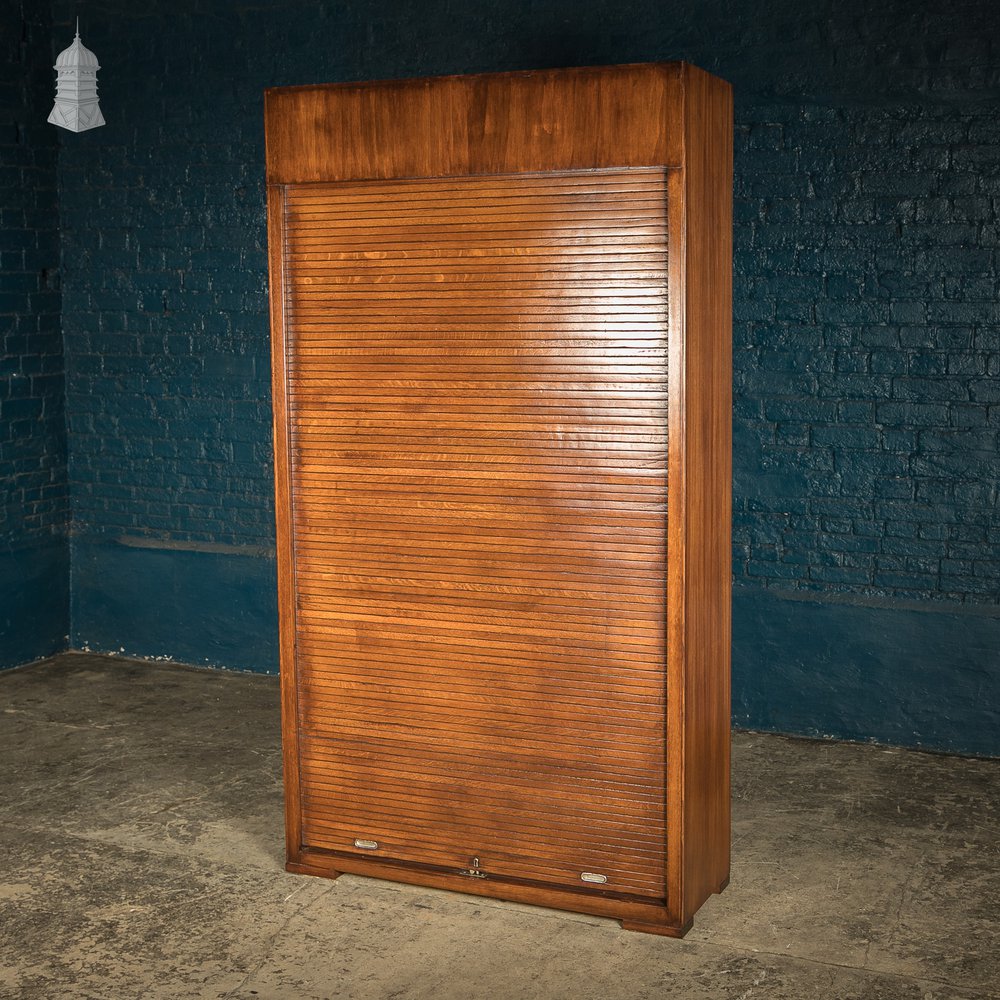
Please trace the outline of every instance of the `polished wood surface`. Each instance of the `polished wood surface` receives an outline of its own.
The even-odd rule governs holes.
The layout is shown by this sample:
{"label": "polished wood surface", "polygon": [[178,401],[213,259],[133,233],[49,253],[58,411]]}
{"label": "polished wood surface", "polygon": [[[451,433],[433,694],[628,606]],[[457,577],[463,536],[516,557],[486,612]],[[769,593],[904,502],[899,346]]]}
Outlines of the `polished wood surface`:
{"label": "polished wood surface", "polygon": [[476,175],[630,166],[680,166],[683,146],[681,64],[649,64],[352,83],[324,86],[271,89],[265,95],[267,130],[267,178],[269,184]]}
{"label": "polished wood surface", "polygon": [[617,917],[633,928],[680,936],[703,898],[728,878],[728,455],[731,106],[727,85],[681,64],[271,90],[267,105],[277,497],[289,869],[332,876],[351,871]]}
{"label": "polished wood surface", "polygon": [[662,170],[291,186],[286,191],[284,237],[293,542],[296,558],[301,790],[304,843],[360,855],[354,839],[378,842],[372,855],[455,870],[476,867],[492,877],[591,888],[580,875],[599,874],[602,892],[665,897],[664,627],[659,583],[665,572],[666,468],[666,185]]}
{"label": "polished wood surface", "polygon": [[[668,527],[668,732],[676,737],[668,741],[668,880],[669,924],[686,927],[705,900],[728,884],[730,864],[730,715],[731,574],[732,188],[732,102],[730,86],[704,72],[684,66],[684,169],[670,174],[671,231],[670,316],[670,446],[669,473],[671,511]],[[632,921],[631,928],[651,930]]]}
{"label": "polished wood surface", "polygon": [[270,188],[268,192],[269,273],[272,292],[270,296],[270,313],[272,336],[272,390],[277,548],[277,582],[279,611],[282,714],[283,777],[285,795],[285,826],[286,854],[289,859],[298,857],[302,844],[299,790],[299,751],[297,715],[298,700],[295,639],[295,571],[291,521],[289,515],[291,507],[290,462],[285,335],[284,213],[284,192],[282,188]]}
{"label": "polished wood surface", "polygon": [[685,260],[683,314],[685,401],[683,450],[685,454],[685,633],[683,682],[676,670],[677,685],[683,685],[685,760],[683,770],[684,875],[678,891],[681,917],[692,915],[711,893],[720,891],[728,883],[730,860],[730,724],[732,401],[732,277],[733,108],[730,88],[717,78],[687,69],[685,92],[685,138],[684,203]]}

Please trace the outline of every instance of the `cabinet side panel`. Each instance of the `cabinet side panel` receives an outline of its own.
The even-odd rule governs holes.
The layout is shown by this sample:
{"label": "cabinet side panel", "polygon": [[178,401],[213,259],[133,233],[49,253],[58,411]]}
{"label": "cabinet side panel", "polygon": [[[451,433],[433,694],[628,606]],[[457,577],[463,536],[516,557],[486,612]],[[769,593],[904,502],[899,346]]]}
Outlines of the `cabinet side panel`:
{"label": "cabinet side panel", "polygon": [[295,589],[290,492],[285,321],[284,228],[285,202],[283,187],[271,186],[268,190],[268,226],[272,369],[272,383],[278,588],[282,706],[282,733],[286,819],[286,855],[290,862],[298,861],[301,845],[301,823],[297,705],[297,680],[295,666]]}
{"label": "cabinet side panel", "polygon": [[732,99],[729,85],[692,67],[685,67],[686,353],[686,613],[684,810],[685,838],[683,909],[690,916],[712,892],[719,891],[728,879],[730,850],[731,442],[732,184]]}

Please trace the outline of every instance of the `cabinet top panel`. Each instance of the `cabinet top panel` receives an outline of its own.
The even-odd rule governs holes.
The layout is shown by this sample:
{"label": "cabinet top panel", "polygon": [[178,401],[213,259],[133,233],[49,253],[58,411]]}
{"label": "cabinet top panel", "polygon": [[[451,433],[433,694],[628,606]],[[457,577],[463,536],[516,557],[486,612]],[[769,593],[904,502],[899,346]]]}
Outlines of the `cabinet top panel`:
{"label": "cabinet top panel", "polygon": [[267,179],[270,184],[659,166],[680,167],[683,159],[684,93],[692,74],[708,75],[684,63],[641,64],[276,88],[265,92]]}

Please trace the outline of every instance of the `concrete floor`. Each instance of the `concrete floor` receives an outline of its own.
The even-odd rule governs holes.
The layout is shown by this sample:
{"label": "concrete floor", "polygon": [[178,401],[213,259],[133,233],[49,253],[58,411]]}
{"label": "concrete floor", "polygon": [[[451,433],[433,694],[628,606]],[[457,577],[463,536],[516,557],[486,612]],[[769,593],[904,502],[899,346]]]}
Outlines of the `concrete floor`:
{"label": "concrete floor", "polygon": [[0,998],[151,998],[158,997],[381,1000],[385,998],[618,1000],[626,998],[888,1000],[941,1000],[1000,997],[1000,761],[965,760],[870,747],[737,734],[734,747],[734,860],[731,887],[704,907],[683,942],[623,931],[613,922],[345,876],[333,882],[283,872],[278,693],[277,679],[69,653],[52,661],[0,675],[0,751],[4,778],[0,800]]}

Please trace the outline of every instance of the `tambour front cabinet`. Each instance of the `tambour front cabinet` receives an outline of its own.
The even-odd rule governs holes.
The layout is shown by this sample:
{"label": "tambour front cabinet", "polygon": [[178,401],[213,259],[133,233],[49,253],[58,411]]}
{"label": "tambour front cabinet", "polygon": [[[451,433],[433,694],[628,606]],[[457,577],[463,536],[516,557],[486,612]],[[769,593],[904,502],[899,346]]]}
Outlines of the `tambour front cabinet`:
{"label": "tambour front cabinet", "polygon": [[288,869],[327,876],[351,872],[619,918],[629,928],[680,936],[708,895],[726,885],[729,867],[730,416],[731,402],[731,95],[727,84],[686,64],[641,65],[274,89],[265,94]]}

